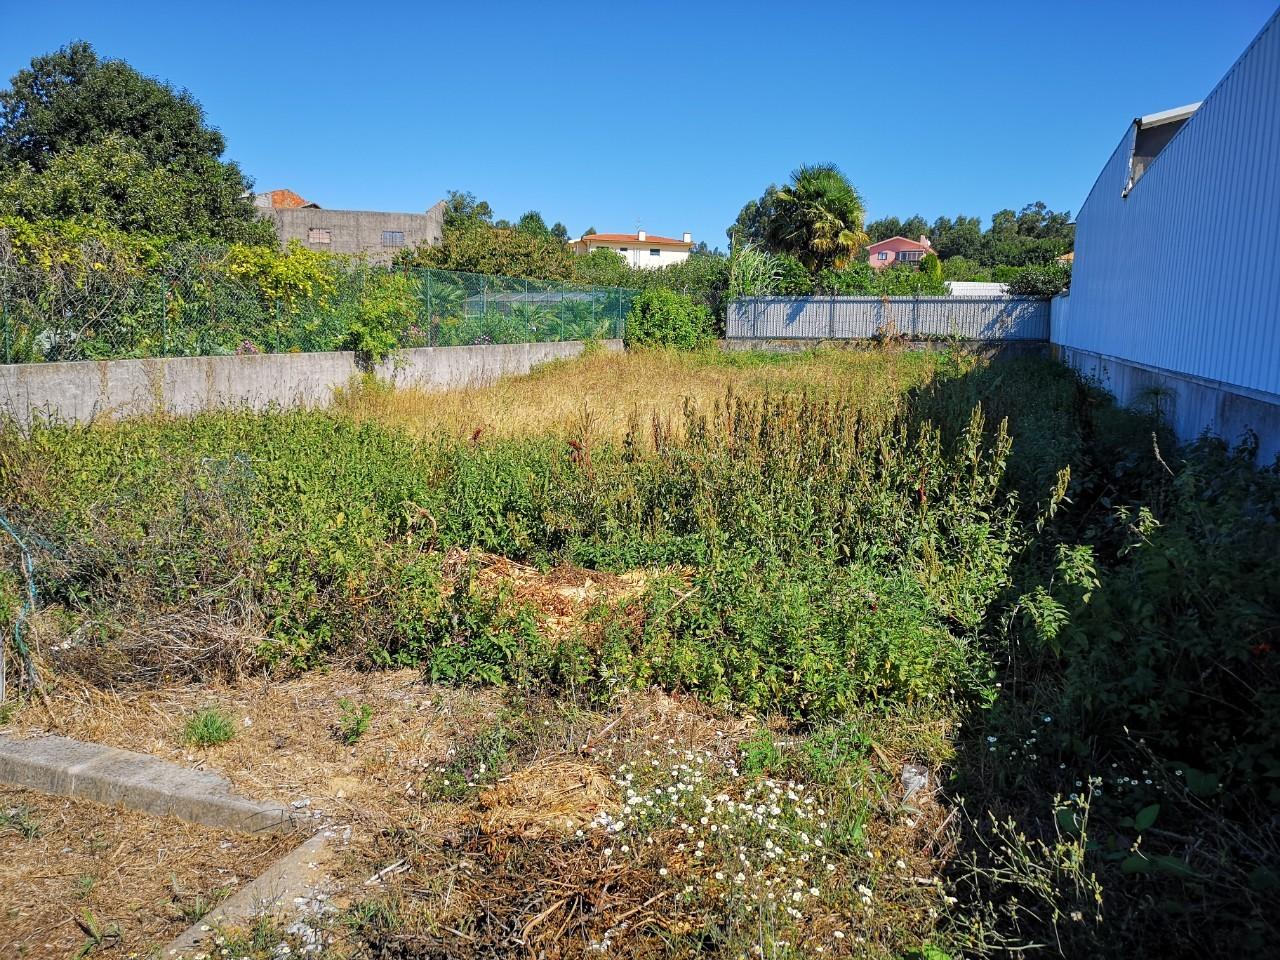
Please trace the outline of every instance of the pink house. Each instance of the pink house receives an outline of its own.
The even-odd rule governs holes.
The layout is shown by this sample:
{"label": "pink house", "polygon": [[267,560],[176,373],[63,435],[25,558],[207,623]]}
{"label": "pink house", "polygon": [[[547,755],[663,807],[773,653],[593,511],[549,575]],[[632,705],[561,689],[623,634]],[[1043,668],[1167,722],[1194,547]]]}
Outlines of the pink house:
{"label": "pink house", "polygon": [[891,237],[868,246],[869,263],[872,268],[878,270],[896,263],[909,263],[918,264],[925,254],[933,252],[927,236],[921,235],[918,242],[899,236]]}

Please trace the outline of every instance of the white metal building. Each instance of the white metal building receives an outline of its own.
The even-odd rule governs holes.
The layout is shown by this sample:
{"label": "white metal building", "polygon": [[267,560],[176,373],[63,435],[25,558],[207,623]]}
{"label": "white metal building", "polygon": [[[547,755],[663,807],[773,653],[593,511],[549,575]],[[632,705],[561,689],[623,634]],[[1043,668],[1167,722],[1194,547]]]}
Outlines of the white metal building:
{"label": "white metal building", "polygon": [[1077,217],[1073,279],[1069,294],[1055,299],[1051,337],[1069,363],[1103,380],[1125,403],[1160,394],[1179,434],[1190,439],[1208,428],[1234,441],[1247,428],[1260,433],[1263,455],[1280,450],[1280,14],[1278,10],[1203,102],[1134,119],[1102,171]]}

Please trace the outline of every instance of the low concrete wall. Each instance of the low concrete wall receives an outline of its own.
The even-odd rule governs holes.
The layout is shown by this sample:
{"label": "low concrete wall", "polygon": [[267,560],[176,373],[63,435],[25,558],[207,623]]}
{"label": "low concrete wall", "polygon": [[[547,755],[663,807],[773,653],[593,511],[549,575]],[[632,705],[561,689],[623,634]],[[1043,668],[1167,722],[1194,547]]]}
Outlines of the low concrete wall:
{"label": "low concrete wall", "polygon": [[1052,350],[1057,357],[1087,378],[1096,381],[1124,406],[1158,410],[1181,441],[1192,441],[1208,431],[1234,444],[1250,429],[1258,436],[1258,464],[1271,464],[1280,453],[1280,396],[1149,366],[1071,347],[1055,345]]}
{"label": "low concrete wall", "polygon": [[818,349],[826,349],[873,352],[888,349],[941,352],[955,349],[989,358],[1030,355],[1047,355],[1048,344],[1036,341],[944,340],[906,340],[888,347],[872,340],[821,340],[777,339],[761,337],[728,339],[719,341],[720,348],[728,352],[757,351],[775,353],[796,353]]}
{"label": "low concrete wall", "polygon": [[[26,425],[39,416],[78,423],[158,412],[189,414],[212,408],[237,407],[259,410],[271,407],[319,407],[331,401],[335,391],[361,372],[353,352],[332,352],[0,365],[0,415]],[[425,348],[402,350],[376,367],[376,375],[397,385],[439,388],[490,384],[504,376],[526,373],[544,362],[578,356],[586,346],[580,341]],[[603,341],[605,349],[622,350],[621,340]]]}

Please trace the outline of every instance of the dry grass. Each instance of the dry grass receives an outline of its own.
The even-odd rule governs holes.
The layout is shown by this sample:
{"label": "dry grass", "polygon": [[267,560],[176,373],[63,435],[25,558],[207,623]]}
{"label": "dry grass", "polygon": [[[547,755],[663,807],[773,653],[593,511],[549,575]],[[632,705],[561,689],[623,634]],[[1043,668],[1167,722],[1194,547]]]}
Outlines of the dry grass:
{"label": "dry grass", "polygon": [[[172,939],[220,899],[255,877],[298,840],[290,836],[246,836],[77,800],[0,787],[0,956],[34,960],[71,957],[90,940],[90,930],[96,928],[103,940],[91,955],[137,956]],[[27,829],[12,825],[16,817]]]}
{"label": "dry grass", "polygon": [[423,435],[441,431],[454,436],[521,436],[590,434],[601,437],[620,437],[632,418],[678,417],[687,399],[707,409],[731,390],[741,394],[798,391],[850,395],[867,404],[893,405],[904,391],[929,379],[938,360],[934,353],[829,349],[784,355],[703,354],[661,350],[640,350],[621,353],[597,351],[573,360],[548,364],[528,375],[504,379],[493,386],[431,391],[414,388],[387,390],[356,387],[341,394],[335,405],[357,419],[377,419]]}

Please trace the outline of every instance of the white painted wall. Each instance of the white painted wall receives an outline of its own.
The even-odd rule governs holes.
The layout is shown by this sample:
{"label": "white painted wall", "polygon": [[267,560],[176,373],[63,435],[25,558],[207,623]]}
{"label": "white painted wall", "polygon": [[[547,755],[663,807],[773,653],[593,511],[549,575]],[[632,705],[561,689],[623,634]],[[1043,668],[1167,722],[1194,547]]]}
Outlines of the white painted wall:
{"label": "white painted wall", "polygon": [[[593,249],[603,248],[615,250],[631,267],[643,269],[656,269],[685,261],[689,256],[690,250],[659,246],[653,246],[642,240],[628,243],[597,243],[587,238],[588,252]],[[658,255],[652,255],[651,250],[658,250]]]}

